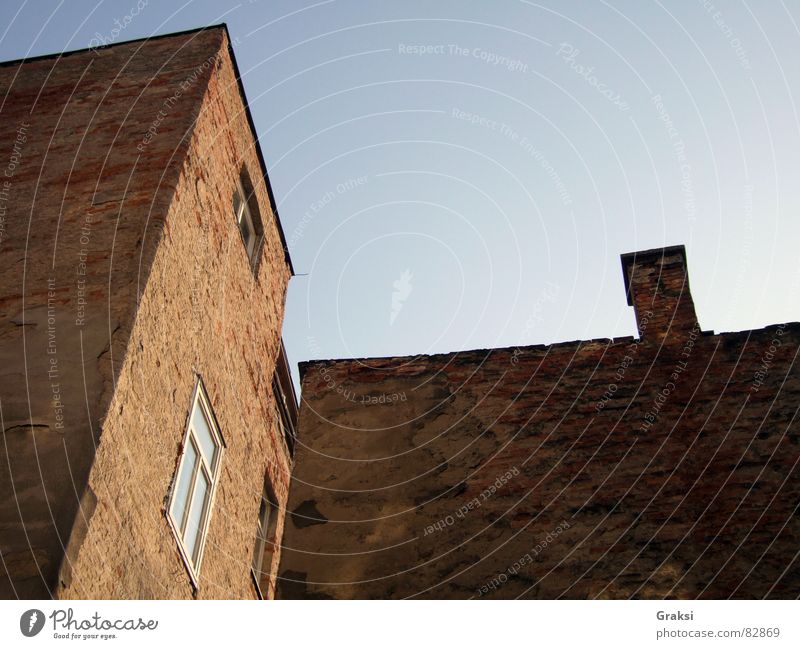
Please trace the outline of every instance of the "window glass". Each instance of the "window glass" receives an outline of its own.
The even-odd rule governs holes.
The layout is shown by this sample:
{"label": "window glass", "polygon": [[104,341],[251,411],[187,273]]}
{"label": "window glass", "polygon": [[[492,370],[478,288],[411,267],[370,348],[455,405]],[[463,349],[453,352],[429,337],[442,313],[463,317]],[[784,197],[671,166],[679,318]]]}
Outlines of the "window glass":
{"label": "window glass", "polygon": [[192,425],[205,458],[209,467],[213,469],[216,452],[216,444],[213,435],[211,431],[202,406],[198,403],[194,410],[192,421]]}
{"label": "window glass", "polygon": [[197,480],[191,506],[190,513],[185,535],[185,539],[187,546],[187,550],[193,561],[197,561],[199,553],[200,542],[202,534],[202,525],[203,515],[208,495],[210,488],[210,484],[204,471],[200,471],[197,476]]}
{"label": "window glass", "polygon": [[252,235],[250,225],[246,213],[244,213],[240,222],[240,231],[246,247],[249,254],[251,251],[251,239]]}
{"label": "window glass", "polygon": [[268,531],[268,526],[270,509],[269,504],[266,498],[262,497],[259,514],[253,565],[253,569],[256,575],[256,579],[260,581],[262,570],[262,566],[266,540]]}
{"label": "window glass", "polygon": [[266,538],[267,529],[269,520],[270,505],[266,498],[262,497],[259,515],[259,519],[261,538]]}
{"label": "window glass", "polygon": [[238,190],[234,194],[234,199],[233,197],[234,205],[234,212],[237,219],[237,222],[241,221],[242,214],[241,210],[243,203],[242,199]]}
{"label": "window glass", "polygon": [[172,512],[174,520],[180,528],[183,528],[188,502],[189,492],[191,483],[194,476],[194,470],[197,460],[197,452],[191,440],[188,440],[186,451],[181,466],[180,479],[173,497],[173,507]]}

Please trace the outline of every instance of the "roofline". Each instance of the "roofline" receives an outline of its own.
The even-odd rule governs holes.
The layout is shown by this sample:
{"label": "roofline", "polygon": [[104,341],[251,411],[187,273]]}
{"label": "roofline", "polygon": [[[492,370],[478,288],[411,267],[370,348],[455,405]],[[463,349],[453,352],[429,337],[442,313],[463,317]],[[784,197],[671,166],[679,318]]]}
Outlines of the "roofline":
{"label": "roofline", "polygon": [[[537,344],[506,345],[502,347],[488,348],[474,348],[463,350],[455,350],[430,354],[394,355],[348,358],[310,359],[297,363],[301,381],[309,369],[315,366],[353,363],[364,364],[375,362],[391,361],[414,362],[421,359],[446,358],[454,358],[460,355],[468,355],[502,353],[513,353],[519,351],[545,351],[552,348],[593,344],[603,344],[610,345],[634,340],[634,336],[621,336],[614,338],[607,337]],[[378,371],[393,371],[393,368],[369,368]]]}
{"label": "roofline", "polygon": [[227,35],[228,31],[226,23],[221,23],[207,26],[134,39],[124,41],[120,41],[94,47],[89,47],[36,56],[5,61],[0,61],[0,67],[12,66],[27,63],[45,60],[61,58],[78,54],[99,51],[119,46],[147,41],[158,40],[211,30],[218,29],[224,29]]}
{"label": "roofline", "polygon": [[228,53],[231,60],[240,96],[244,106],[246,118],[255,145],[255,149],[270,202],[270,207],[273,213],[284,252],[284,258],[293,277],[295,273],[285,235],[279,215],[267,168],[253,119],[246,96],[240,72],[233,48],[231,36],[227,24],[223,22],[218,24],[176,32],[111,43],[94,47],[90,47],[62,52],[0,62],[0,67],[11,67],[33,62],[47,60],[54,60],[78,54],[83,54],[135,43],[144,42],[221,29],[226,36]]}
{"label": "roofline", "polygon": [[[597,338],[538,344],[524,344],[491,348],[480,348],[427,354],[405,355],[393,355],[366,357],[346,358],[313,359],[297,362],[301,382],[309,370],[316,366],[350,365],[354,363],[363,364],[388,361],[413,362],[419,360],[426,361],[437,358],[455,358],[462,356],[499,353],[512,355],[516,352],[545,352],[554,349],[602,344],[609,345],[627,344],[638,339],[633,336],[626,336]],[[753,335],[767,334],[774,328],[783,326],[785,331],[796,331],[800,335],[800,322],[792,321],[784,323],[772,323],[759,328],[736,331],[724,331],[702,330],[701,335],[705,337],[729,337],[742,336],[748,339]],[[368,368],[374,371],[393,371],[397,368]]]}
{"label": "roofline", "polygon": [[268,173],[267,168],[252,115],[250,110],[237,61],[234,52],[230,35],[227,24],[222,23],[228,44],[228,52],[231,60],[241,99],[245,109],[245,114],[255,146],[255,149],[267,191],[271,210],[274,216],[284,253],[284,258],[293,277],[295,274],[286,239]]}

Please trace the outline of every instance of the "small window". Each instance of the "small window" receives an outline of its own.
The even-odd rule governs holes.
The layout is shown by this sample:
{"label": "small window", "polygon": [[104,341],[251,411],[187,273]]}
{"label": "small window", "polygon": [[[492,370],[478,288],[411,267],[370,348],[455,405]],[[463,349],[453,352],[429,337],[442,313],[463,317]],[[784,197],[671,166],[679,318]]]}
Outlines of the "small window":
{"label": "small window", "polygon": [[261,500],[256,531],[256,540],[253,557],[252,574],[260,598],[265,598],[269,591],[276,540],[276,532],[278,517],[276,500],[268,482],[266,482]]}
{"label": "small window", "polygon": [[243,190],[238,186],[234,194],[234,211],[241,236],[249,259],[252,261],[256,246],[257,237],[251,214]]}
{"label": "small window", "polygon": [[168,509],[168,517],[176,535],[181,553],[196,584],[200,568],[206,535],[210,518],[212,500],[219,472],[223,445],[209,401],[202,384],[198,381],[193,399],[177,472],[174,479]]}
{"label": "small window", "polygon": [[286,395],[281,386],[279,378],[277,376],[273,378],[273,392],[275,400],[275,417],[278,429],[283,436],[287,445],[290,455],[294,454],[296,435],[294,424],[290,413],[289,406]]}
{"label": "small window", "polygon": [[243,167],[240,174],[239,179],[233,194],[233,209],[235,220],[243,242],[248,259],[254,272],[257,272],[257,263],[263,236],[263,229],[258,206],[253,187],[246,169]]}

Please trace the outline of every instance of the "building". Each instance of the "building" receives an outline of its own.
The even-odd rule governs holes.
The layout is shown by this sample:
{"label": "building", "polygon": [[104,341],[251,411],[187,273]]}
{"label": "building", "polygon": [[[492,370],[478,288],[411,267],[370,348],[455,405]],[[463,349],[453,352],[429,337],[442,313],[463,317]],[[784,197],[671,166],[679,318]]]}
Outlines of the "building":
{"label": "building", "polygon": [[0,410],[4,442],[0,450],[0,598],[244,598],[273,597],[294,441],[296,405],[281,336],[285,294],[293,271],[226,27],[220,27],[0,64],[0,264]]}
{"label": "building", "polygon": [[9,598],[630,598],[800,597],[800,423],[799,323],[780,324],[755,331],[719,334],[700,329],[690,293],[685,249],[676,247],[622,255],[624,286],[638,324],[638,336],[400,358],[317,361],[301,364],[303,405],[299,414],[281,334],[286,291],[293,269],[226,27],[207,29],[0,64],[0,265],[0,426],[0,597]]}
{"label": "building", "polygon": [[721,335],[700,329],[689,289],[686,253],[683,246],[622,255],[627,303],[634,307],[639,336],[412,357],[318,361],[301,364],[302,396],[296,469],[293,473],[278,594],[287,598],[796,598],[800,595],[800,367],[800,325],[793,323]]}

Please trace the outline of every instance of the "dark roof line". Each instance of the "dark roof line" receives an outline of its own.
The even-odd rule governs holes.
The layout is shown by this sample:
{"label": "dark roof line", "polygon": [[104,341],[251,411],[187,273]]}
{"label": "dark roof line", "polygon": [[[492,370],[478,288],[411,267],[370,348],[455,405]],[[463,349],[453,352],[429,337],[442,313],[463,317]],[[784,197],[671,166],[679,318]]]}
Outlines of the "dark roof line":
{"label": "dark roof line", "polygon": [[284,253],[284,258],[293,277],[295,273],[275,199],[254,121],[252,116],[238,65],[233,48],[227,25],[222,23],[228,43],[228,51],[231,60],[241,99],[245,108],[245,114],[255,146],[256,153],[262,172],[270,203],[270,207],[275,219]]}
{"label": "dark roof line", "polygon": [[227,32],[227,26],[224,22],[219,24],[190,29],[186,30],[116,42],[97,46],[59,52],[0,62],[0,67],[12,66],[27,63],[52,59],[56,59],[89,52],[99,51],[115,47],[146,41],[158,40],[175,37],[210,30],[219,29],[223,29]]}

